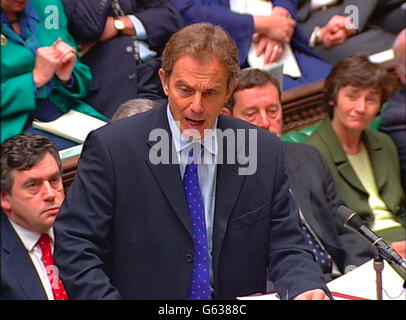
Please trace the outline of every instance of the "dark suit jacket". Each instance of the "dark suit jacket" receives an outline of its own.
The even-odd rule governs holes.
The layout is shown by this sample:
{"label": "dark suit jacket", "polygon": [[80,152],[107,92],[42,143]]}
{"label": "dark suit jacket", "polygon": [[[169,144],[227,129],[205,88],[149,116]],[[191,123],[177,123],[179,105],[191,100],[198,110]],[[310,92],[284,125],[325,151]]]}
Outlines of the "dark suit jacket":
{"label": "dark suit jacket", "polygon": [[396,145],[400,161],[401,174],[401,178],[404,192],[406,192],[406,87],[401,87],[388,102],[387,106],[381,113],[381,117],[380,130],[385,133],[391,136]]}
{"label": "dark suit jacket", "polygon": [[359,28],[356,30],[357,34],[349,38],[342,44],[330,49],[324,49],[322,45],[316,46],[315,51],[330,63],[334,64],[343,59],[355,54],[363,54],[368,55],[391,48],[395,38],[394,34],[387,32],[380,28],[376,27],[370,28],[370,20],[378,6],[379,0],[364,0],[360,1],[354,0],[339,0],[337,5],[330,7],[325,10],[318,10],[313,13],[310,9],[311,0],[299,0],[297,8],[298,9],[297,18],[298,25],[302,28],[308,40],[315,26],[323,26],[335,15],[348,16],[354,12],[351,8],[358,8],[357,15]]}
{"label": "dark suit jacket", "polygon": [[[105,42],[100,43],[94,47],[82,57],[82,61],[90,67],[94,78],[91,88],[86,100],[91,105],[110,119],[120,105],[130,99],[137,98],[149,98],[155,100],[165,100],[158,76],[158,71],[161,65],[160,56],[171,35],[183,26],[183,19],[178,11],[168,1],[154,0],[150,1],[136,0],[119,0],[125,15],[134,14],[144,25],[147,35],[147,42],[151,50],[156,51],[158,55],[139,65],[134,58],[134,41],[132,37],[125,36],[117,37]],[[112,0],[64,0],[65,10],[69,19],[69,30],[78,42],[92,42],[98,40],[104,29],[106,18],[114,15],[111,5]]]}
{"label": "dark suit jacket", "polygon": [[310,227],[315,233],[331,256],[340,271],[344,273],[347,266],[359,266],[374,257],[374,252],[369,243],[362,238],[357,234],[347,229],[339,223],[335,216],[335,212],[340,205],[344,204],[336,187],[332,176],[325,161],[317,149],[309,145],[283,142],[285,156],[286,169],[289,179],[290,185],[296,200],[306,221]]}
{"label": "dark suit jacket", "polygon": [[[368,203],[368,194],[355,173],[331,125],[329,118],[325,118],[319,127],[306,142],[318,149],[326,161],[342,198],[349,208],[357,212],[367,225],[371,226],[374,220],[374,215]],[[396,147],[390,137],[378,131],[370,129],[366,129],[363,133],[362,139],[368,152],[375,175],[375,179],[380,196],[387,206],[389,211],[393,213],[395,219],[404,226],[406,226],[405,196],[401,185],[400,178],[399,159],[397,153]]]}
{"label": "dark suit jacket", "polygon": [[[117,121],[91,133],[84,145],[75,180],[68,192],[55,224],[55,261],[70,297],[74,299],[186,299],[192,272],[193,244],[188,211],[178,164],[152,164],[150,155],[171,144],[166,144],[159,138],[157,143],[149,135],[154,128],[170,134],[165,105],[135,116]],[[280,141],[269,133],[245,122],[220,115],[218,129],[250,129],[257,133],[258,148],[257,169],[253,175],[239,175],[240,163],[228,164],[231,159],[226,159],[217,168],[216,201],[214,216],[213,247],[212,257],[213,263],[214,299],[232,299],[237,296],[266,291],[267,268],[271,279],[283,298],[287,292],[290,298],[309,289],[325,288],[322,273],[307,248],[299,228],[298,212],[288,190],[288,181],[283,168],[283,154]],[[224,139],[224,146],[218,150],[226,156],[227,139]]]}
{"label": "dark suit jacket", "polygon": [[47,297],[42,285],[39,277],[25,247],[11,225],[4,213],[0,211],[1,227],[1,264],[0,268],[1,272],[0,297],[0,300],[47,300]]}
{"label": "dark suit jacket", "polygon": [[[210,22],[217,25],[220,25],[227,30],[236,42],[239,49],[239,56],[241,64],[245,62],[250,48],[254,31],[254,26],[252,16],[237,14],[230,10],[229,0],[200,0],[196,1],[184,0],[170,0],[182,14],[187,24],[199,22]],[[302,52],[308,55],[322,59],[315,52],[308,47],[306,37],[301,28],[297,27],[291,41],[292,50]],[[279,6],[283,7],[289,11],[294,19],[296,15],[296,4],[297,0],[277,0],[272,2],[274,6]]]}

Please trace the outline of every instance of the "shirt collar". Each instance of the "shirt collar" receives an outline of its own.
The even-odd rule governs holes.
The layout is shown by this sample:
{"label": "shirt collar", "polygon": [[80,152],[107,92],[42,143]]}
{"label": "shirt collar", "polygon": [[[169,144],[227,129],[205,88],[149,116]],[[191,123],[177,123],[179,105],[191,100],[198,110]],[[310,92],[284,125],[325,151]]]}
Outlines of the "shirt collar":
{"label": "shirt collar", "polygon": [[[24,246],[27,250],[27,251],[31,251],[36,245],[41,235],[40,233],[34,231],[28,230],[24,228],[18,224],[9,219],[10,222],[15,231],[21,240]],[[54,241],[54,235],[52,227],[47,233],[51,238],[52,240],[52,244]]]}
{"label": "shirt collar", "polygon": [[200,140],[192,140],[187,137],[181,133],[180,129],[176,123],[171,112],[168,102],[167,109],[167,116],[171,132],[175,147],[176,152],[180,153],[184,150],[189,148],[192,145],[198,143],[204,146],[204,148],[208,151],[213,155],[217,155],[217,135],[216,133],[218,120],[217,118],[213,126],[210,131],[204,136],[203,140],[199,139]]}
{"label": "shirt collar", "polygon": [[[26,6],[24,10],[20,13],[18,19],[20,23],[27,20],[28,19],[33,19],[39,22],[40,20],[32,4],[29,1]],[[1,14],[1,22],[4,23],[5,23],[11,27],[10,22],[6,15],[5,15],[3,11]]]}

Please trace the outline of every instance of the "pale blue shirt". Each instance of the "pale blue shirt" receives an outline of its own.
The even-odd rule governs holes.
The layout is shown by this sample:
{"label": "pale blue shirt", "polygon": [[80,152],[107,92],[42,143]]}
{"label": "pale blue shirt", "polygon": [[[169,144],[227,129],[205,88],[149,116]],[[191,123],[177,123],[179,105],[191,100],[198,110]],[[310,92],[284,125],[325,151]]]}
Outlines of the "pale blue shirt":
{"label": "pale blue shirt", "polygon": [[140,40],[142,41],[138,41],[140,53],[140,57],[142,61],[145,61],[157,55],[158,54],[154,51],[150,50],[149,46],[148,45],[145,41],[147,40],[147,35],[146,30],[142,23],[137,17],[133,15],[129,15],[128,17],[129,17],[133,25],[136,32],[136,34],[135,39]]}
{"label": "pale blue shirt", "polygon": [[[211,133],[206,134],[203,140],[191,140],[180,132],[180,130],[173,117],[168,104],[167,109],[167,116],[176,153],[178,157],[179,166],[181,179],[183,180],[185,169],[188,162],[189,152],[192,147],[194,147],[193,159],[198,165],[198,178],[204,204],[207,235],[211,264],[210,272],[212,276],[212,245],[214,217],[215,203],[217,166],[216,167],[217,153],[217,137],[216,133],[217,123],[217,119],[210,132]],[[204,152],[202,152],[201,144],[204,148]]]}

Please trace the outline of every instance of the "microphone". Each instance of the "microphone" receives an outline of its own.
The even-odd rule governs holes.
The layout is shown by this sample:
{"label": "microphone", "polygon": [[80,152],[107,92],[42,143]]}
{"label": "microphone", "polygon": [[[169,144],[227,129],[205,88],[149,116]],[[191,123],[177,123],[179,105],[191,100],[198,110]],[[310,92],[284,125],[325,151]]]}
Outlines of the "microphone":
{"label": "microphone", "polygon": [[385,259],[389,262],[398,266],[406,273],[406,261],[386,242],[363,224],[361,219],[358,214],[354,212],[345,206],[341,205],[336,212],[337,216],[344,226],[356,232],[365,239],[373,245],[371,246],[376,248],[384,259]]}

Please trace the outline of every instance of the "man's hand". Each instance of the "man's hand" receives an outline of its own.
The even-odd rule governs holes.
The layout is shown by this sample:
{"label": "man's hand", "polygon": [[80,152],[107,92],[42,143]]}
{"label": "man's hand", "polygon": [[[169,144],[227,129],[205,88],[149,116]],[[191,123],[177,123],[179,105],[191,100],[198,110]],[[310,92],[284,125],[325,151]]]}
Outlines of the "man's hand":
{"label": "man's hand", "polygon": [[263,34],[272,39],[284,43],[289,43],[294,32],[294,29],[296,24],[295,20],[291,18],[289,13],[286,9],[279,7],[274,7],[270,16],[253,16],[255,29],[257,33]]}
{"label": "man's hand", "polygon": [[[118,35],[118,32],[114,26],[114,22],[115,18],[113,17],[107,17],[103,33],[102,34],[99,39],[100,42],[104,42],[110,40],[114,38]],[[120,19],[124,24],[124,30],[122,31],[122,35],[131,36],[136,36],[136,31],[131,20],[128,16],[121,16],[117,18]]]}
{"label": "man's hand", "polygon": [[253,42],[257,44],[256,54],[259,58],[259,56],[263,55],[264,60],[264,64],[267,64],[275,62],[279,60],[283,52],[284,46],[282,43],[278,42],[267,37],[263,35],[256,34],[255,38],[254,36]]}
{"label": "man's hand", "polygon": [[335,14],[328,22],[325,26],[321,28],[321,42],[324,48],[328,49],[343,43],[356,32],[351,21],[348,17],[336,15]]}
{"label": "man's hand", "polygon": [[73,69],[77,59],[75,49],[60,39],[58,39],[53,45],[54,50],[60,61],[60,66],[56,70],[56,75],[60,80],[65,82],[70,80],[72,76]]}
{"label": "man's hand", "polygon": [[324,291],[320,289],[313,289],[315,290],[310,290],[296,296],[294,300],[330,300],[330,298],[326,295]]}

